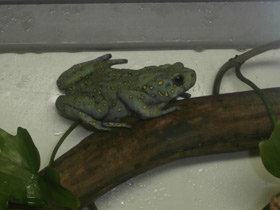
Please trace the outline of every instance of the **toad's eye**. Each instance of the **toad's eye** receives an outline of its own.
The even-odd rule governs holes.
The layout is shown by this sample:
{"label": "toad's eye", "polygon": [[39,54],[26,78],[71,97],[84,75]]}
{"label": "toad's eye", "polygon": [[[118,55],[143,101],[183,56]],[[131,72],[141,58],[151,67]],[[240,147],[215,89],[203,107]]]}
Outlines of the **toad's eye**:
{"label": "toad's eye", "polygon": [[178,86],[185,84],[184,83],[184,76],[180,74],[178,75],[177,76],[173,78],[173,83]]}

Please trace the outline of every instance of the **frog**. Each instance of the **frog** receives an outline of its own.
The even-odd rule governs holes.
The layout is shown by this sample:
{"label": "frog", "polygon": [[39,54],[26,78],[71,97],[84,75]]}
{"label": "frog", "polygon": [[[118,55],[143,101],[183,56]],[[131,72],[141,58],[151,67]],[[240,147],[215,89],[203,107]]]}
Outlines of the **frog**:
{"label": "frog", "polygon": [[57,80],[57,87],[66,94],[57,97],[56,103],[56,107],[60,114],[67,118],[74,120],[79,121],[86,126],[94,129],[107,131],[117,127],[130,128],[131,125],[121,122],[121,119],[131,116],[135,116],[141,119],[148,119],[158,117],[181,109],[177,106],[165,108],[166,105],[180,96],[186,97],[190,94],[185,93],[196,83],[196,72],[179,62],[172,64],[167,64],[156,66],[148,66],[138,70],[112,68],[112,65],[128,63],[127,59],[112,59],[112,54],[106,54],[95,59],[74,65],[62,73]]}

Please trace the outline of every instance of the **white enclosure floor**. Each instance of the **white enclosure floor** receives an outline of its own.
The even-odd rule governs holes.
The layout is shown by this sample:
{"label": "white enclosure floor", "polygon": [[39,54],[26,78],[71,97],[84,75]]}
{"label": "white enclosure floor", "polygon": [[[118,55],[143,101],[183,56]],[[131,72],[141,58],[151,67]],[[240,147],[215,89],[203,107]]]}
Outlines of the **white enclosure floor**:
{"label": "white enclosure floor", "polygon": [[[97,200],[96,204],[99,210],[185,210],[192,209],[196,210],[203,209],[215,210],[226,209],[252,210],[261,209],[270,199],[272,195],[280,191],[279,181],[266,172],[259,157],[252,157],[246,152],[233,153],[191,158],[180,160],[155,169],[132,179],[115,188]],[[60,74],[74,64],[95,58],[109,52],[86,52],[82,53],[0,54],[0,120],[0,127],[8,132],[15,134],[18,126],[27,128],[40,152],[42,161],[41,167],[46,166],[52,150],[64,131],[65,132],[72,122],[60,116],[57,112],[54,105],[56,98],[61,94],[56,87],[56,80]],[[159,65],[169,63],[182,62],[185,66],[197,70],[197,83],[189,92],[195,97],[211,94],[214,79],[219,67],[230,58],[242,52],[231,50],[208,50],[200,52],[185,50],[175,51],[112,51],[113,58],[125,58],[129,60],[129,64],[119,65],[119,68],[128,68],[137,69],[150,65]],[[275,87],[279,86],[280,70],[280,51],[270,51],[255,58],[246,63],[243,68],[244,75],[251,79],[261,88]],[[222,92],[232,92],[251,89],[237,80],[234,74],[231,72],[226,74],[222,84]],[[90,133],[83,128],[79,126],[67,139],[59,151],[59,155],[62,155]]]}

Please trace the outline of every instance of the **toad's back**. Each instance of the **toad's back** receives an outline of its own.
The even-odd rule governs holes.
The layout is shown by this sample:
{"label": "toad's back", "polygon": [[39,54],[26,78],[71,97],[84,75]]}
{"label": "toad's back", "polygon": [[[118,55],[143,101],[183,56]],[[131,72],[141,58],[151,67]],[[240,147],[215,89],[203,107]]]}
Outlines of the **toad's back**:
{"label": "toad's back", "polygon": [[84,77],[81,75],[83,78],[73,83],[73,81],[71,87],[67,89],[73,91],[68,91],[68,94],[87,93],[89,94],[99,92],[103,93],[109,91],[113,93],[120,89],[141,90],[145,84],[153,78],[158,74],[165,74],[169,71],[163,67],[169,66],[171,65],[163,65],[161,66],[154,66],[146,67],[142,69],[138,70],[122,69],[116,69],[102,66],[102,68],[100,69],[93,68],[92,66],[85,66],[84,69],[82,67],[82,71],[86,72],[88,71],[92,71],[92,73]]}

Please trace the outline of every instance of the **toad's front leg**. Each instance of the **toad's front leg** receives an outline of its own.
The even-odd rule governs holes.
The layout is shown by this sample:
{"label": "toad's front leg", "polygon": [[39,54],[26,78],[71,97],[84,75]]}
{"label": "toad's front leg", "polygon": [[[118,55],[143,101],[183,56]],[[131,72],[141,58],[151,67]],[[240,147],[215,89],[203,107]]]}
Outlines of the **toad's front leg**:
{"label": "toad's front leg", "polygon": [[141,117],[141,119],[147,119],[161,116],[166,114],[181,109],[177,106],[171,107],[167,109],[163,109],[163,107],[168,103],[159,103],[157,104],[153,103],[154,99],[153,97],[143,92],[134,90],[120,90],[118,94],[120,98],[125,104],[129,109]]}

